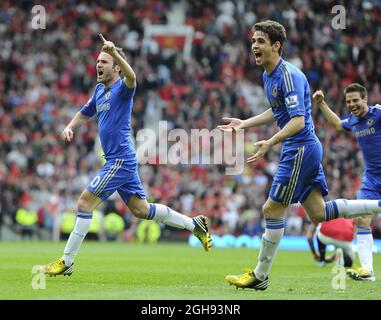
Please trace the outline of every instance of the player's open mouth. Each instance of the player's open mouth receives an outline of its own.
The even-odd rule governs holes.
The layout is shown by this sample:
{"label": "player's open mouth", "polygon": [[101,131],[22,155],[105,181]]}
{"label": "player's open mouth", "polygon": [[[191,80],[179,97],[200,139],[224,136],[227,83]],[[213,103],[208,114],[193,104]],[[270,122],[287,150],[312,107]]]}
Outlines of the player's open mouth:
{"label": "player's open mouth", "polygon": [[258,59],[262,57],[262,53],[260,52],[254,52],[254,55],[256,59]]}
{"label": "player's open mouth", "polygon": [[98,76],[102,76],[103,75],[103,71],[99,70],[98,71]]}

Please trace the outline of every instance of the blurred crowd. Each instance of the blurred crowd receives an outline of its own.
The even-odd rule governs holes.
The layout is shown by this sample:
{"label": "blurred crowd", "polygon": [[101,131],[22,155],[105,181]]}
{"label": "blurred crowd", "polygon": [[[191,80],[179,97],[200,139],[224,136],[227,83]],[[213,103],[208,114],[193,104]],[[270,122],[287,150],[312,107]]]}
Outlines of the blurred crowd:
{"label": "blurred crowd", "polygon": [[[279,21],[286,27],[288,38],[283,57],[302,69],[308,78],[312,91],[321,89],[335,112],[343,116],[347,114],[342,89],[351,82],[359,82],[367,86],[370,106],[381,102],[381,3],[376,1],[345,1],[345,29],[334,29],[331,24],[334,15],[331,11],[336,1],[293,1],[231,0],[221,1],[205,0],[171,1],[157,0],[77,1],[73,0],[27,1],[2,0],[0,4],[0,153],[0,222],[16,221],[16,213],[21,208],[38,212],[38,223],[42,228],[53,229],[56,216],[66,211],[75,211],[78,195],[102,165],[95,121],[91,121],[76,133],[74,142],[65,145],[60,139],[60,132],[93,92],[96,81],[95,63],[100,49],[99,33],[123,48],[137,76],[138,87],[134,100],[131,125],[135,136],[139,130],[150,126],[155,119],[166,120],[171,128],[181,128],[187,131],[204,128],[211,130],[221,123],[224,116],[247,118],[265,111],[266,106],[262,84],[262,69],[256,66],[250,52],[250,29],[255,22],[267,19]],[[191,216],[201,212],[210,218],[212,233],[260,235],[263,231],[261,210],[277,167],[279,149],[278,145],[254,165],[246,165],[243,174],[235,176],[225,175],[225,165],[176,165],[150,164],[140,166],[141,178],[150,201],[160,202]],[[354,198],[361,183],[363,163],[358,146],[352,135],[337,133],[327,125],[317,108],[313,106],[316,131],[324,147],[324,166],[330,193],[327,198]],[[183,13],[183,23],[194,27],[191,56],[187,58],[180,49],[171,53],[161,50],[156,42],[145,38],[145,28],[151,24],[166,24],[170,22],[169,14],[174,8]],[[287,211],[286,234],[302,235],[308,220],[302,208],[296,204]],[[250,129],[245,135],[244,148],[247,155],[253,151],[253,141],[269,138],[278,129],[274,126]],[[106,215],[110,210],[124,217],[127,228],[133,224],[128,210],[115,193],[100,210]],[[34,30],[31,25],[33,14],[30,9],[36,4],[42,4],[46,11],[46,29]],[[374,220],[374,235],[381,235],[381,220]]]}

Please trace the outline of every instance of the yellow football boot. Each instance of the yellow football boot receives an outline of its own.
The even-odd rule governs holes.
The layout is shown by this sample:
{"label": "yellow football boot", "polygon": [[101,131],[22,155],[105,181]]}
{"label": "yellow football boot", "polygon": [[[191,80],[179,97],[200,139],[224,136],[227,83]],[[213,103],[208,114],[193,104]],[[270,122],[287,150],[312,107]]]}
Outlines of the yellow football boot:
{"label": "yellow football boot", "polygon": [[73,262],[69,267],[65,265],[64,260],[60,258],[48,264],[41,267],[41,271],[47,275],[51,276],[62,275],[66,276],[66,275],[70,276],[73,272],[74,271]]}
{"label": "yellow football boot", "polygon": [[228,275],[224,278],[230,285],[234,285],[237,289],[240,288],[244,289],[247,288],[258,290],[266,290],[268,286],[268,282],[269,280],[268,276],[263,280],[259,280],[255,275],[253,271],[248,271],[243,274],[239,275]]}
{"label": "yellow football boot", "polygon": [[200,241],[204,247],[205,251],[210,251],[211,247],[212,238],[208,230],[207,221],[205,216],[200,215],[195,217],[194,216],[193,220],[195,227],[193,233]]}
{"label": "yellow football boot", "polygon": [[374,273],[367,269],[362,267],[361,267],[357,269],[348,269],[347,272],[348,276],[353,279],[355,280],[362,281],[376,281],[376,278]]}

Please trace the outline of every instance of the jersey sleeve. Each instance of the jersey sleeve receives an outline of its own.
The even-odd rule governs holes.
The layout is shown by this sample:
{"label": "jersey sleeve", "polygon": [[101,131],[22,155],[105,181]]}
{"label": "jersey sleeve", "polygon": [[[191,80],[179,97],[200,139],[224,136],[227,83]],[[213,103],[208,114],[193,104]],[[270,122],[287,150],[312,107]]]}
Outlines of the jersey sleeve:
{"label": "jersey sleeve", "polygon": [[298,116],[306,116],[306,111],[304,98],[305,86],[306,80],[300,76],[296,74],[292,74],[287,70],[283,71],[282,86],[284,94],[285,105],[288,113],[291,118]]}
{"label": "jersey sleeve", "polygon": [[129,88],[125,83],[123,79],[120,88],[120,94],[123,99],[130,99],[134,96],[136,89],[136,84],[134,88]]}
{"label": "jersey sleeve", "polygon": [[84,115],[90,117],[94,116],[96,113],[96,90],[97,92],[96,88],[93,94],[85,105],[81,108],[80,112]]}
{"label": "jersey sleeve", "polygon": [[352,131],[352,128],[349,121],[349,118],[347,118],[342,120],[341,119],[341,124],[344,130],[348,131]]}
{"label": "jersey sleeve", "polygon": [[381,105],[378,104],[373,107],[375,110],[376,116],[376,120],[375,118],[376,123],[377,123],[381,124]]}

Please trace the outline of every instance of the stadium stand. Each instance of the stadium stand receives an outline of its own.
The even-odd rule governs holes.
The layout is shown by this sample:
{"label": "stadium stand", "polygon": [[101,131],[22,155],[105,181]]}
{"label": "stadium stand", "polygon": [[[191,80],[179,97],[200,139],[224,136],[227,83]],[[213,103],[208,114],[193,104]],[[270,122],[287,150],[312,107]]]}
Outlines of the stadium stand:
{"label": "stadium stand", "polygon": [[[16,224],[16,215],[26,197],[30,200],[31,209],[38,213],[38,225],[52,232],[59,229],[56,222],[61,213],[74,208],[78,195],[101,165],[100,151],[95,121],[77,133],[73,143],[66,145],[60,141],[60,133],[71,118],[87,100],[95,83],[95,61],[101,46],[98,36],[99,31],[124,49],[137,76],[138,88],[134,102],[132,127],[135,136],[140,129],[154,127],[158,119],[166,120],[170,127],[189,131],[193,128],[215,129],[224,116],[247,118],[264,110],[265,102],[260,68],[256,67],[250,53],[250,28],[257,21],[269,18],[286,25],[289,40],[284,53],[285,58],[300,67],[308,77],[312,90],[322,89],[326,94],[326,99],[338,114],[346,114],[342,89],[351,82],[361,82],[368,88],[370,104],[381,103],[381,3],[373,1],[346,1],[346,30],[334,30],[331,25],[333,1],[272,1],[210,0],[166,1],[162,0],[66,1],[51,0],[45,4],[47,18],[46,29],[31,29],[32,7],[37,1],[19,1],[3,0],[0,4],[0,140],[0,223],[9,226]],[[277,167],[277,147],[254,165],[246,166],[242,175],[232,176],[225,175],[225,165],[177,165],[149,164],[139,167],[146,193],[156,200],[190,216],[201,212],[210,218],[212,233],[219,235],[226,233],[254,235],[261,232],[261,207],[266,198],[272,175]],[[330,192],[328,198],[354,198],[360,184],[363,166],[358,147],[353,138],[334,132],[313,107],[316,130],[324,147],[324,165]],[[164,25],[174,22],[194,27],[194,33],[190,57],[185,57],[180,49],[168,55],[151,39],[144,38],[146,25]],[[306,218],[302,209],[296,206],[290,209],[288,215],[293,221],[290,234],[305,233]],[[269,137],[276,128],[272,126],[253,130],[245,135],[245,152],[250,154],[254,140]],[[125,217],[128,212],[116,195],[111,199],[118,214]],[[374,235],[381,235],[381,218],[375,218]]]}

